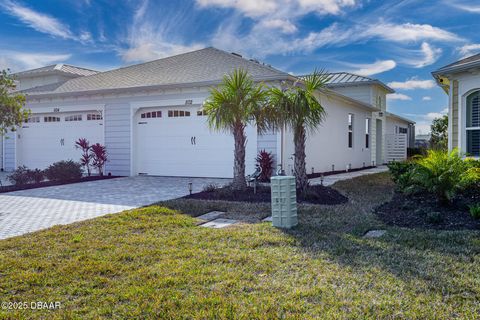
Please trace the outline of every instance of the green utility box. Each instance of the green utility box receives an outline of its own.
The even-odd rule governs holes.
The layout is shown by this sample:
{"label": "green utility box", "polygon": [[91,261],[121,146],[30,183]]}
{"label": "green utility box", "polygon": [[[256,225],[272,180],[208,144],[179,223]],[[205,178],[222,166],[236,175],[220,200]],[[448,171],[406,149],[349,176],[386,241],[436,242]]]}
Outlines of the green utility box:
{"label": "green utility box", "polygon": [[271,179],[271,189],[272,211],[272,225],[279,228],[292,228],[298,224],[297,213],[296,188],[295,177],[291,176],[273,176]]}

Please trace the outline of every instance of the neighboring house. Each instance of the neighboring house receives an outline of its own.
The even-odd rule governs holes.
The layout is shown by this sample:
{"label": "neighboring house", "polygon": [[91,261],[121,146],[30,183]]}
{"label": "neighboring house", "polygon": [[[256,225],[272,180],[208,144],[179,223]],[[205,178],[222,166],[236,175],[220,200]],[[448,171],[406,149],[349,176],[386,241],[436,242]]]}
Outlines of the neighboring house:
{"label": "neighboring house", "polygon": [[[233,137],[227,132],[213,132],[208,128],[202,106],[209,95],[209,89],[219,84],[224,75],[237,68],[247,69],[254,79],[272,86],[279,86],[285,81],[298,81],[298,78],[264,64],[213,48],[208,48],[105,72],[98,72],[70,66],[60,65],[27,71],[16,74],[21,89],[27,96],[27,106],[33,113],[25,124],[3,141],[2,166],[9,171],[21,165],[33,168],[44,168],[56,161],[66,159],[78,160],[81,152],[73,147],[77,138],[87,138],[91,143],[105,143],[109,158],[105,170],[109,174],[126,176],[143,174],[167,176],[214,177],[231,177],[233,173]],[[316,172],[347,169],[380,164],[391,160],[390,151],[401,149],[406,157],[407,135],[399,131],[389,133],[390,121],[399,121],[399,125],[415,132],[412,122],[386,112],[386,95],[394,91],[377,80],[343,73],[333,74],[328,85],[330,89],[317,93],[328,114],[325,123],[307,139],[307,166]],[[246,163],[247,173],[253,172],[258,151],[264,149],[273,153],[276,163],[281,162],[286,170],[293,166],[293,142],[289,132],[273,131],[259,135],[255,127],[249,126],[247,130]],[[395,135],[396,146],[388,145],[389,135]],[[53,79],[53,74],[62,78]]]}
{"label": "neighboring house", "polygon": [[463,153],[480,158],[480,53],[473,56],[463,59],[441,68],[432,73],[437,82],[449,96],[449,106],[448,143],[449,151],[457,147],[461,153]]}
{"label": "neighboring house", "polygon": [[415,147],[418,148],[429,148],[430,144],[431,134],[423,134],[419,135],[416,135],[415,142]]}

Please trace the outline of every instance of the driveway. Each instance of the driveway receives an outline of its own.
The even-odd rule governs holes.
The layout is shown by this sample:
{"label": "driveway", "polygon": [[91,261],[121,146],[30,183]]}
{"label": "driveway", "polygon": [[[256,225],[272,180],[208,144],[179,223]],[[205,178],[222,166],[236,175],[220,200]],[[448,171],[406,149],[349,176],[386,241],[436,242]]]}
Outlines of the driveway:
{"label": "driveway", "polygon": [[213,183],[220,185],[228,183],[229,179],[185,178],[138,176],[132,177],[120,178],[33,189],[0,194],[0,239],[7,238],[47,228],[60,224],[67,224],[97,217],[107,214],[136,208],[157,202],[181,197],[188,194],[188,184],[192,182],[193,192],[201,191],[205,185]]}

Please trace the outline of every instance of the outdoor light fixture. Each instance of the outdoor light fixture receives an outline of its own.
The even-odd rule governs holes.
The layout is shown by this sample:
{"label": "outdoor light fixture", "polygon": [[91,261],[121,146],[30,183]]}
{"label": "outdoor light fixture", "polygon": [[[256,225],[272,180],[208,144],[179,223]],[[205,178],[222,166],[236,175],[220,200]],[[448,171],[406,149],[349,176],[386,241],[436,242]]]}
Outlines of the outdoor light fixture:
{"label": "outdoor light fixture", "polygon": [[375,164],[375,161],[372,161],[372,165],[374,168]]}
{"label": "outdoor light fixture", "polygon": [[365,168],[365,162],[363,162],[363,168]]}
{"label": "outdoor light fixture", "polygon": [[323,187],[324,181],[324,174],[322,173],[320,178],[320,182]]}
{"label": "outdoor light fixture", "polygon": [[311,173],[314,174],[314,167],[311,168]]}
{"label": "outdoor light fixture", "polygon": [[189,182],[188,184],[189,194],[192,195],[193,185],[192,187],[192,182]]}
{"label": "outdoor light fixture", "polygon": [[332,163],[332,172],[335,171],[335,167]]}

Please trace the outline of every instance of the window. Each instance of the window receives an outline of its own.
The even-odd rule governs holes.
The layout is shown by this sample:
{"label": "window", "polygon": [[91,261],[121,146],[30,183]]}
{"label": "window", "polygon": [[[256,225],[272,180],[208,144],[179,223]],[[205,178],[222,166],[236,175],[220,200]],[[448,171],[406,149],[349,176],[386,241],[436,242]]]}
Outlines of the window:
{"label": "window", "polygon": [[76,115],[72,115],[68,116],[65,117],[65,121],[82,121],[82,115],[80,114]]}
{"label": "window", "polygon": [[351,148],[353,147],[353,125],[354,115],[352,114],[348,114],[348,147]]}
{"label": "window", "polygon": [[44,117],[44,122],[60,122],[60,117],[49,116],[45,116],[47,117]]}
{"label": "window", "polygon": [[399,127],[398,132],[401,134],[406,134],[408,133],[408,129],[403,127]]}
{"label": "window", "polygon": [[366,122],[365,123],[366,127],[365,134],[365,148],[367,148],[367,150],[370,146],[370,137],[371,125],[371,120],[370,118],[366,118]]}
{"label": "window", "polygon": [[206,116],[207,114],[208,113],[204,110],[198,110],[197,112],[197,116]]}
{"label": "window", "polygon": [[87,121],[96,120],[101,120],[103,119],[102,114],[98,113],[94,114],[87,114]]}
{"label": "window", "polygon": [[169,110],[168,113],[168,117],[190,117],[190,111],[178,110]]}
{"label": "window", "polygon": [[162,116],[162,112],[160,111],[153,111],[149,112],[146,112],[141,114],[141,118],[161,118]]}
{"label": "window", "polygon": [[467,97],[467,108],[466,110],[467,114],[466,125],[467,147],[467,154],[474,156],[480,156],[480,91],[478,91],[473,93]]}
{"label": "window", "polygon": [[38,116],[34,116],[32,117],[28,117],[30,118],[26,119],[25,123],[39,123],[40,121],[40,117]]}

